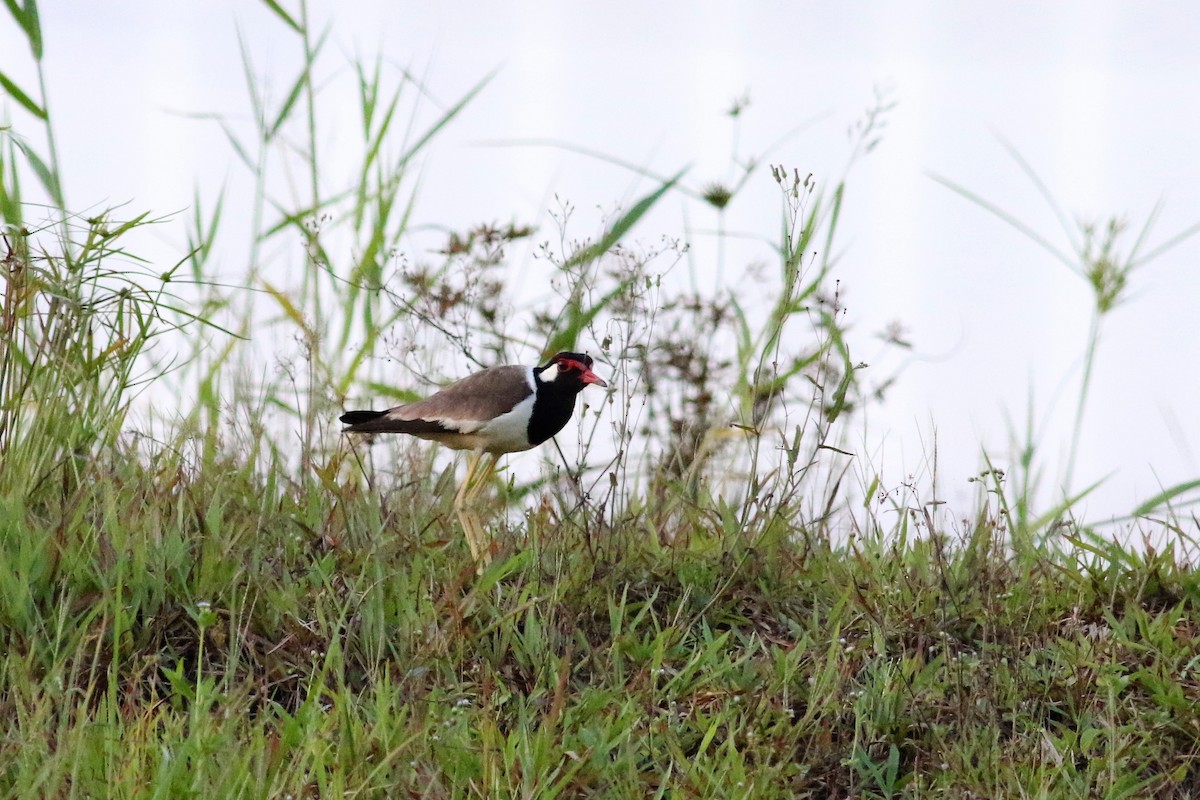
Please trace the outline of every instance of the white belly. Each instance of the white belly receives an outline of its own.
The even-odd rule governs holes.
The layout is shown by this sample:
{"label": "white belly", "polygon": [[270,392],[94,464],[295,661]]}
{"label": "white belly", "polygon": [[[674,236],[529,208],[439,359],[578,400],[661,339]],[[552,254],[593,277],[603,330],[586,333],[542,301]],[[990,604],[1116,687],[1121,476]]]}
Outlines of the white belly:
{"label": "white belly", "polygon": [[528,439],[528,426],[536,394],[532,394],[509,412],[490,421],[475,433],[483,442],[482,446],[485,451],[493,453],[501,453],[525,451],[531,448]]}

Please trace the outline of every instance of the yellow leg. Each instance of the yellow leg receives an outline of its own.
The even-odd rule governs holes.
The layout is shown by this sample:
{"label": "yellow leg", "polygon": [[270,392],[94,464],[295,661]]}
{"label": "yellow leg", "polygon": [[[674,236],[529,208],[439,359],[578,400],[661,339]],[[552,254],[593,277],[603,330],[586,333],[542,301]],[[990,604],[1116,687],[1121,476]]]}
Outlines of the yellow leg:
{"label": "yellow leg", "polygon": [[466,498],[467,502],[474,502],[479,495],[488,484],[496,469],[498,457],[490,454],[483,457],[485,463],[482,471],[477,473],[474,480],[474,487],[468,491]]}
{"label": "yellow leg", "polygon": [[[471,458],[468,464],[467,474],[455,496],[453,507],[463,529],[474,559],[481,567],[490,561],[490,546],[480,518],[470,506],[487,484],[495,469],[497,457],[476,452]],[[481,471],[480,467],[481,461],[485,462]]]}
{"label": "yellow leg", "polygon": [[455,496],[453,503],[453,507],[456,513],[462,509],[466,500],[469,488],[480,461],[483,454],[479,452],[473,453],[468,462],[467,472]]}

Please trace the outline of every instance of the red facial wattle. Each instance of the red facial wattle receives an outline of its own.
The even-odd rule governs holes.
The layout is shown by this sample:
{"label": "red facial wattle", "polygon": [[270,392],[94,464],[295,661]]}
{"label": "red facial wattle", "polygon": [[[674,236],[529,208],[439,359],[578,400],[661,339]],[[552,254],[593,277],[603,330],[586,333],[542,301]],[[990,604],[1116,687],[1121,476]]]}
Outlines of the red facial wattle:
{"label": "red facial wattle", "polygon": [[558,362],[560,368],[572,372],[576,372],[580,373],[580,380],[585,384],[593,384],[602,387],[607,387],[607,383],[597,375],[584,363],[571,359],[562,359]]}

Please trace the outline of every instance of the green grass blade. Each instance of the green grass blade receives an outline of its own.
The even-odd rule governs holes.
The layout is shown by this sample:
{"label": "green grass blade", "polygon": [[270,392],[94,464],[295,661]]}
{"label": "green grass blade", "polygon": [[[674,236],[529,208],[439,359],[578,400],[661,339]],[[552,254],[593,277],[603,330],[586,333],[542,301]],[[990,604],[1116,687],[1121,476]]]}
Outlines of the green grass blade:
{"label": "green grass blade", "polygon": [[1081,246],[1076,238],[1077,232],[1075,225],[1062,208],[1032,166],[1010,142],[1002,137],[997,137],[1006,151],[1017,163],[1022,171],[1034,185],[1038,192],[1050,207],[1064,232],[1077,251],[1081,250]]}
{"label": "green grass blade", "polygon": [[48,115],[44,108],[38,104],[14,82],[10,79],[2,72],[0,72],[0,86],[20,105],[39,119],[44,121],[48,120]]}
{"label": "green grass blade", "polygon": [[[559,140],[542,138],[521,138],[515,139],[490,141],[484,143],[493,146],[526,146],[554,148],[596,159],[625,169],[633,173],[660,183],[664,183],[672,179],[635,163],[594,149]],[[703,193],[679,184],[674,188],[685,196],[698,200],[703,200]]]}
{"label": "green grass blade", "polygon": [[1047,525],[1060,519],[1063,515],[1105,482],[1111,476],[1105,476],[1082,490],[1067,498],[1034,520],[1030,526],[1030,533],[1041,530]]}
{"label": "green grass blade", "polygon": [[296,33],[303,34],[304,30],[303,26],[293,17],[275,0],[261,0],[262,3],[275,14],[289,27]]}
{"label": "green grass blade", "polygon": [[8,158],[4,158],[4,151],[0,148],[0,218],[9,224],[19,228],[22,224],[24,217],[19,173],[15,167],[15,160],[16,150],[10,139],[10,145],[7,151]]}
{"label": "green grass blade", "polygon": [[1131,261],[1130,268],[1139,267],[1153,260],[1200,233],[1200,221],[1183,230],[1135,261]]}
{"label": "green grass blade", "polygon": [[61,208],[64,204],[60,183],[56,174],[37,154],[32,148],[19,139],[14,137],[11,141],[21,150],[35,174],[54,203]]}
{"label": "green grass blade", "polygon": [[645,214],[649,212],[666,193],[676,186],[688,168],[685,167],[651,193],[635,203],[631,208],[613,223],[605,234],[593,245],[583,248],[568,260],[567,266],[590,262],[608,252]]}
{"label": "green grass blade", "polygon": [[365,383],[365,387],[372,396],[383,398],[390,398],[398,403],[407,403],[414,402],[421,399],[422,395],[416,391],[398,388],[396,386],[375,381]]}
{"label": "green grass blade", "polygon": [[459,115],[462,111],[483,89],[495,76],[497,72],[491,72],[473,86],[462,98],[443,113],[434,124],[421,135],[417,140],[401,157],[395,168],[397,172],[405,165],[418,153],[455,118]]}
{"label": "green grass blade", "polygon": [[41,31],[39,14],[37,9],[36,0],[26,0],[24,8],[14,0],[5,0],[5,4],[11,14],[25,34],[35,60],[40,62],[43,57],[43,43]]}
{"label": "green grass blade", "polygon": [[344,190],[320,201],[317,205],[304,207],[294,211],[288,211],[277,203],[272,203],[273,209],[281,214],[280,219],[262,232],[260,239],[266,240],[289,228],[295,227],[302,233],[306,232],[306,222],[316,216],[322,211],[333,207],[352,194],[352,190]]}
{"label": "green grass blade", "polygon": [[[822,261],[828,263],[833,260],[833,241],[841,215],[845,191],[845,183],[841,181],[835,189],[832,207],[827,225],[827,230]],[[815,209],[813,215],[814,219],[816,215]]]}
{"label": "green grass blade", "polygon": [[929,177],[959,195],[982,208],[1008,224],[1055,257],[1072,270],[1078,272],[1080,267],[1072,258],[1057,248],[1044,237],[1010,214],[962,186],[936,173],[926,172]]}
{"label": "green grass blade", "polygon": [[1146,516],[1179,497],[1196,489],[1200,488],[1200,478],[1172,486],[1155,495],[1136,507],[1130,514],[1134,517]]}
{"label": "green grass blade", "polygon": [[1126,269],[1132,270],[1138,261],[1137,256],[1149,236],[1161,213],[1164,206],[1164,201],[1160,198],[1155,203],[1141,228],[1135,241],[1126,259],[1127,264]]}
{"label": "green grass blade", "polygon": [[626,292],[629,286],[637,277],[632,276],[625,279],[599,300],[584,309],[580,297],[573,297],[568,303],[559,322],[555,327],[555,333],[542,351],[545,357],[561,351],[574,349],[582,332],[615,300]]}
{"label": "green grass blade", "polygon": [[320,52],[327,40],[330,29],[326,29],[316,42],[310,53],[306,55],[307,60],[290,89],[286,98],[277,113],[274,120],[268,127],[265,138],[273,139],[285,123],[289,119],[296,104],[303,95],[305,89],[311,78],[313,65]]}

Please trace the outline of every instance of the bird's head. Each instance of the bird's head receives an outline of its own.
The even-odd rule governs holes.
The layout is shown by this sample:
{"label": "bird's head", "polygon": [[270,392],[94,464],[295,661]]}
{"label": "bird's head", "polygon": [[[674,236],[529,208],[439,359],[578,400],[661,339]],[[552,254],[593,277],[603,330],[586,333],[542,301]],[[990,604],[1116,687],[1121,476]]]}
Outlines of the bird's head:
{"label": "bird's head", "polygon": [[589,383],[602,387],[607,387],[607,383],[592,371],[593,359],[589,355],[569,352],[560,352],[551,358],[545,366],[535,368],[535,374],[539,382],[576,392],[582,391]]}

